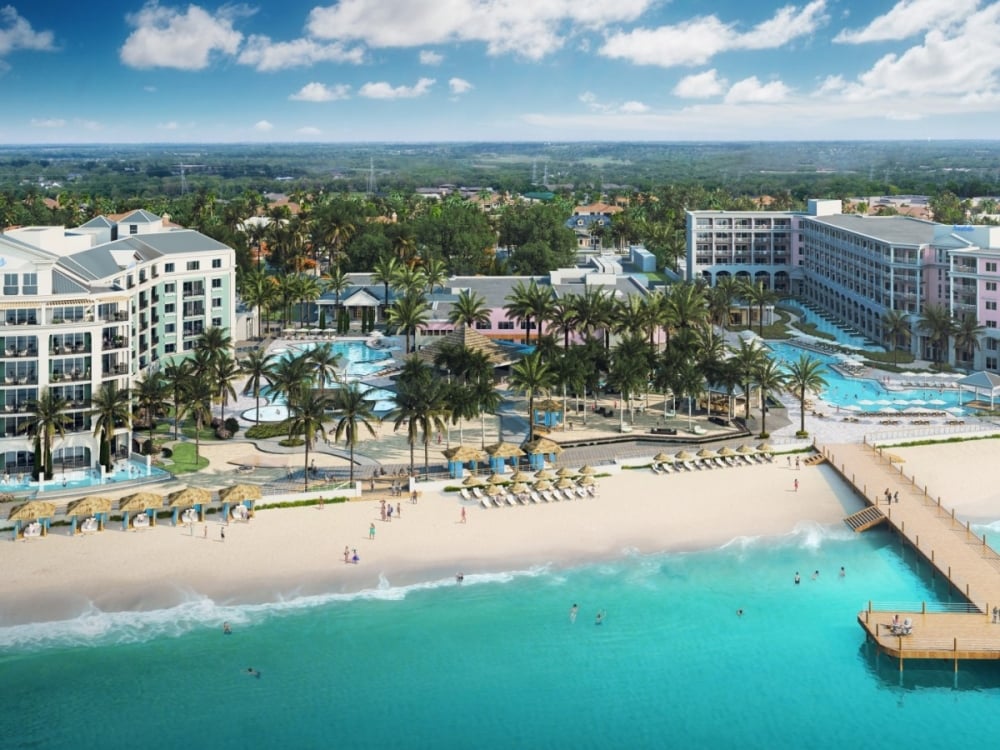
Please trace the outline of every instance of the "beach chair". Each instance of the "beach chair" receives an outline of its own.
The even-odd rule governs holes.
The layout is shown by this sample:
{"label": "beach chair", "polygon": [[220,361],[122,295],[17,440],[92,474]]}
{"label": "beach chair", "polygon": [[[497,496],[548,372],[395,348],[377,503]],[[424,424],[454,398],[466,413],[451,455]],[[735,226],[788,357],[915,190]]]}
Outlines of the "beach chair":
{"label": "beach chair", "polygon": [[725,461],[723,457],[717,457],[712,460],[717,467],[724,468],[728,466]]}
{"label": "beach chair", "polygon": [[504,493],[506,494],[499,496],[508,506],[514,506],[518,504],[517,501],[513,495]]}
{"label": "beach chair", "polygon": [[559,499],[559,497],[555,496],[552,490],[544,490],[540,493],[544,499],[550,502],[557,502]]}
{"label": "beach chair", "polygon": [[472,496],[469,492],[467,488],[460,489],[460,494],[462,498],[468,501],[474,500]]}
{"label": "beach chair", "polygon": [[537,504],[542,503],[543,499],[540,494],[536,491],[530,491],[529,495],[533,501]]}
{"label": "beach chair", "polygon": [[596,485],[591,485],[586,488],[588,493],[593,497],[597,497],[598,493]]}
{"label": "beach chair", "polygon": [[494,507],[488,496],[483,496],[479,501],[483,508],[489,509]]}
{"label": "beach chair", "polygon": [[677,470],[670,464],[668,463],[664,463],[659,465],[662,473],[667,474],[673,473]]}
{"label": "beach chair", "polygon": [[658,475],[662,473],[662,470],[660,469],[658,464],[654,463],[650,465],[650,468],[653,473]]}
{"label": "beach chair", "polygon": [[483,493],[481,489],[475,486],[472,490],[473,495],[480,500],[487,496]]}
{"label": "beach chair", "polygon": [[577,487],[574,491],[578,498],[586,498],[587,494],[586,489],[582,487]]}

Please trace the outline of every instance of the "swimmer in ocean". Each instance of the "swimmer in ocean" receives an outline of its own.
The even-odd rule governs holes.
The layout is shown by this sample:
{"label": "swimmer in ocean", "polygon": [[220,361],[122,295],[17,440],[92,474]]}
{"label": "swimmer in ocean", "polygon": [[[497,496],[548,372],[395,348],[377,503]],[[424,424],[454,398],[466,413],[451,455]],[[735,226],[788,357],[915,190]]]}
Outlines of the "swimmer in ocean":
{"label": "swimmer in ocean", "polygon": [[223,633],[227,635],[232,634],[231,626],[230,625],[227,620],[227,622],[224,622],[223,627]]}
{"label": "swimmer in ocean", "polygon": [[575,622],[578,612],[578,606],[575,602],[571,608],[569,614],[569,618],[571,622]]}
{"label": "swimmer in ocean", "polygon": [[260,679],[261,675],[260,671],[256,670],[252,667],[248,667],[246,671],[247,674],[256,678]]}
{"label": "swimmer in ocean", "polygon": [[595,625],[602,625],[603,623],[606,612],[606,610],[602,610],[597,613],[595,621]]}

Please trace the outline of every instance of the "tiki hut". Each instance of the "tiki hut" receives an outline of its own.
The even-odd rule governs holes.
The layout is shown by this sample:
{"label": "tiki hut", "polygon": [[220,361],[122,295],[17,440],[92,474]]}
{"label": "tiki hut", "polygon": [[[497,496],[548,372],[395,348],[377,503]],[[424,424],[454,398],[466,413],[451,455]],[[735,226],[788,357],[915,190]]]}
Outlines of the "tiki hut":
{"label": "tiki hut", "polygon": [[211,494],[206,490],[199,488],[189,487],[173,493],[168,496],[168,506],[173,509],[172,523],[176,526],[181,509],[188,509],[193,508],[197,513],[198,520],[204,520],[204,510],[206,505],[210,502]]}
{"label": "tiki hut", "polygon": [[564,450],[558,444],[550,439],[543,437],[538,437],[522,446],[524,450],[529,456],[529,462],[532,468],[539,469],[543,468],[547,456],[550,461],[554,461],[556,456]]}
{"label": "tiki hut", "polygon": [[578,472],[568,467],[563,467],[556,472],[556,476],[562,478],[571,478],[577,476]]}
{"label": "tiki hut", "polygon": [[110,498],[102,496],[88,496],[68,503],[66,513],[71,519],[72,534],[77,534],[77,522],[79,517],[93,517],[97,519],[98,530],[103,530],[107,519],[107,515],[111,509],[113,502]]}
{"label": "tiki hut", "polygon": [[578,473],[583,476],[594,476],[597,472],[590,464],[582,466]]}
{"label": "tiki hut", "polygon": [[751,455],[756,454],[757,450],[751,446],[747,444],[742,444],[736,449],[736,453],[747,455]]}
{"label": "tiki hut", "polygon": [[503,474],[495,473],[490,475],[488,482],[491,485],[500,485],[505,484],[509,481]]}
{"label": "tiki hut", "polygon": [[537,472],[536,472],[534,476],[535,480],[550,480],[555,478],[555,474],[551,471],[547,469],[543,469]]}
{"label": "tiki hut", "polygon": [[462,483],[466,487],[475,487],[480,486],[485,483],[483,481],[479,476],[471,475],[466,477]]}
{"label": "tiki hut", "polygon": [[519,483],[530,482],[533,478],[531,473],[520,470],[511,475],[510,480]]}
{"label": "tiki hut", "polygon": [[464,466],[466,463],[483,461],[487,455],[481,450],[472,446],[460,445],[458,446],[446,449],[443,453],[448,462],[450,477],[457,479],[462,478],[464,474]]}
{"label": "tiki hut", "polygon": [[559,425],[562,418],[563,409],[560,403],[550,398],[536,403],[534,406],[535,414],[532,415],[535,424],[541,424],[550,429]]}
{"label": "tiki hut", "polygon": [[486,447],[486,452],[490,458],[491,470],[495,473],[504,473],[504,465],[506,459],[515,459],[525,455],[521,448],[512,443],[506,442],[499,442]]}
{"label": "tiki hut", "polygon": [[[653,457],[653,462],[657,464],[667,463],[675,461],[673,456],[662,451]],[[593,473],[593,470],[590,472]]]}
{"label": "tiki hut", "polygon": [[[163,504],[163,497],[155,493],[149,492],[137,492],[123,498],[119,502],[118,508],[123,514],[123,524],[127,529],[129,522],[129,514],[134,513],[138,514],[133,524],[137,528],[142,528],[145,524],[141,522],[140,515],[146,515],[151,526],[156,526],[156,512]],[[152,514],[147,514],[146,510],[152,510]]]}
{"label": "tiki hut", "polygon": [[558,480],[554,486],[558,489],[563,490],[567,489],[571,489],[575,487],[575,483],[569,476],[564,476]]}
{"label": "tiki hut", "polygon": [[36,500],[21,504],[11,509],[8,520],[15,521],[14,532],[15,540],[21,532],[23,522],[28,522],[30,528],[37,528],[41,536],[46,535],[52,518],[55,514],[55,505],[50,502]]}
{"label": "tiki hut", "polygon": [[538,491],[542,491],[549,490],[552,485],[550,481],[544,479],[536,481],[533,485],[533,488]]}
{"label": "tiki hut", "polygon": [[239,507],[233,509],[233,515],[241,520],[248,520],[253,507],[253,503],[262,497],[260,485],[248,484],[236,484],[219,490],[219,498],[223,506],[222,513],[224,519],[228,520],[230,516],[230,505],[236,505]]}
{"label": "tiki hut", "polygon": [[594,477],[589,475],[585,475],[576,483],[580,486],[586,487],[595,485],[596,481]]}

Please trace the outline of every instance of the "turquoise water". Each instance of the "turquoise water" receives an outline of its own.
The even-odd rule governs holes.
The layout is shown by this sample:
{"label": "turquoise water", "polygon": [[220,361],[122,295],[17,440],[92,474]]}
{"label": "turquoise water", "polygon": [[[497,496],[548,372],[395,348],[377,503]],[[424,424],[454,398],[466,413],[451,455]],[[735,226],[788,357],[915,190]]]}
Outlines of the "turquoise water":
{"label": "turquoise water", "polygon": [[169,472],[154,466],[147,468],[144,460],[137,461],[118,461],[113,470],[102,483],[99,471],[94,469],[72,469],[62,473],[57,462],[52,479],[46,480],[43,487],[39,489],[38,482],[32,480],[29,472],[0,476],[0,492],[14,492],[32,490],[42,494],[46,492],[61,491],[72,489],[84,489],[107,484],[128,482],[139,483],[146,483],[163,480],[171,476]]}
{"label": "turquoise water", "polygon": [[[821,373],[828,384],[822,392],[823,400],[845,409],[860,412],[904,412],[908,409],[920,411],[946,411],[958,417],[968,412],[960,406],[960,400],[969,401],[973,396],[953,388],[941,388],[933,387],[904,389],[886,389],[878,380],[871,378],[850,378],[827,366]],[[787,343],[767,342],[777,361],[794,362],[804,354],[828,365],[837,363],[837,357],[805,349]]]}
{"label": "turquoise water", "polygon": [[[868,602],[948,601],[949,592],[885,531],[854,535],[844,529],[807,526],[778,541],[741,540],[709,552],[639,556],[572,569],[467,576],[461,586],[451,579],[399,589],[386,580],[378,591],[234,608],[198,599],[173,611],[114,616],[92,613],[73,622],[0,629],[0,673],[7,688],[0,706],[5,748],[192,747],[502,748],[845,747],[941,748],[981,742],[995,727],[991,716],[1000,694],[1000,666],[963,663],[956,677],[948,664],[910,663],[901,676],[897,664],[868,647],[854,616]],[[572,602],[581,605],[576,623],[567,616]],[[233,623],[233,636],[220,633],[222,620]],[[607,610],[604,625],[593,624],[596,611]],[[796,569],[804,574],[801,586],[791,583]],[[261,672],[259,680],[244,673],[248,666]]]}

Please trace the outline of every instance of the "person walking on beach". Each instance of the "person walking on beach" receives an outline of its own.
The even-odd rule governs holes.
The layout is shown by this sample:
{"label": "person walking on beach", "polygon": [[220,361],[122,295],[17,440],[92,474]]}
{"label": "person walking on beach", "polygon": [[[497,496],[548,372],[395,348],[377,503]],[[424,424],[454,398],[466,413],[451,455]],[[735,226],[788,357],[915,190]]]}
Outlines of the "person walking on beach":
{"label": "person walking on beach", "polygon": [[794,491],[797,492],[799,487],[799,482],[797,478],[794,481]]}
{"label": "person walking on beach", "polygon": [[374,523],[370,523],[369,535],[369,539],[374,541],[375,537],[375,533],[376,531]]}
{"label": "person walking on beach", "polygon": [[898,491],[896,491],[893,498],[895,503],[897,503],[898,505],[899,499],[899,495]]}
{"label": "person walking on beach", "polygon": [[800,458],[796,455],[795,462],[795,466],[796,470],[800,470]]}
{"label": "person walking on beach", "polygon": [[220,527],[220,538],[222,542],[225,542],[225,527]]}
{"label": "person walking on beach", "polygon": [[468,521],[467,520],[466,510],[464,506],[461,508],[460,517],[460,521],[463,525],[464,524]]}
{"label": "person walking on beach", "polygon": [[387,519],[386,517],[387,522],[391,522],[394,509],[391,503],[387,505]]}
{"label": "person walking on beach", "polygon": [[349,563],[350,561],[350,551],[349,546],[345,545],[344,553],[344,560],[345,564]]}
{"label": "person walking on beach", "polygon": [[206,522],[203,527],[203,539],[207,540],[208,532],[208,527]]}
{"label": "person walking on beach", "polygon": [[401,516],[401,503],[397,501],[396,508],[396,516],[397,520],[402,517]]}
{"label": "person walking on beach", "polygon": [[790,469],[791,467],[791,456],[786,456],[786,459],[787,465]]}

